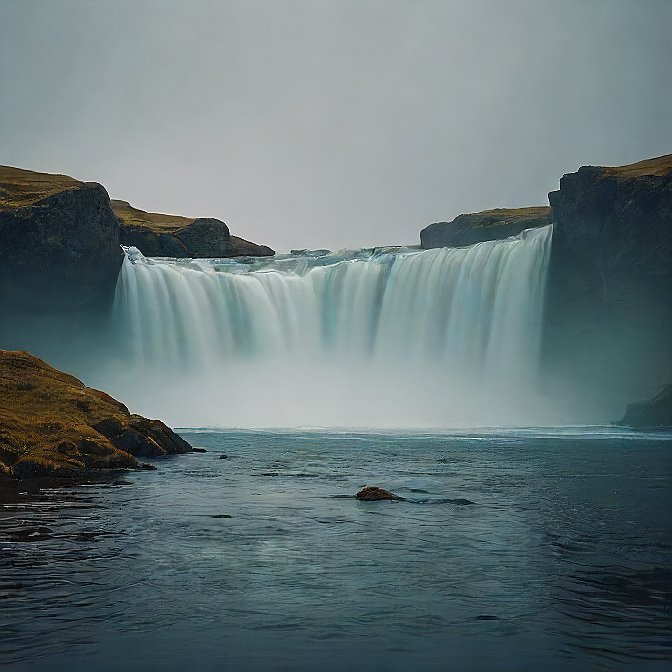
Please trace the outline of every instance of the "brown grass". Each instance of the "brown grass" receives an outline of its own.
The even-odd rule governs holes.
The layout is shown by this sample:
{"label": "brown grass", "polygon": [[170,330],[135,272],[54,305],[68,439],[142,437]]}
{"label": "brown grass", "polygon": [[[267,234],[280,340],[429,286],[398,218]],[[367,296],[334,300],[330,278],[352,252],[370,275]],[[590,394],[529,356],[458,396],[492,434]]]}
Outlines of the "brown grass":
{"label": "brown grass", "polygon": [[135,208],[125,201],[113,199],[110,203],[115,214],[125,225],[140,226],[145,227],[157,233],[174,233],[193,222],[195,218],[190,218],[182,216],[167,214],[146,212],[142,210]]}
{"label": "brown grass", "polygon": [[132,467],[138,463],[127,453],[114,447],[110,441],[91,426],[111,417],[125,422],[131,416],[125,406],[103,392],[86,387],[81,381],[52,367],[28,353],[0,350],[0,474],[8,475],[22,461],[28,461],[54,473],[91,469]]}
{"label": "brown grass", "polygon": [[40,173],[7,166],[0,166],[0,210],[28,206],[61,191],[82,187],[84,183],[64,175]]}
{"label": "brown grass", "polygon": [[630,178],[646,176],[664,176],[672,174],[672,154],[668,154],[627,165],[615,167],[605,167],[604,171],[606,175],[622,178]]}

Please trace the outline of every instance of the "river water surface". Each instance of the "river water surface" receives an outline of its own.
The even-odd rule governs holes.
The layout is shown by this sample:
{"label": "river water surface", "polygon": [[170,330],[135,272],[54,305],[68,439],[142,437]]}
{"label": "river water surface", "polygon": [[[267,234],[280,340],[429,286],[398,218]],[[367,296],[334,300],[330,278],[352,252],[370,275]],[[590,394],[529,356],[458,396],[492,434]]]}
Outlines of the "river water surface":
{"label": "river water surface", "polygon": [[[45,491],[0,507],[0,667],[11,670],[338,670],[361,664],[376,670],[545,670],[668,670],[672,656],[672,437],[603,429],[431,434],[280,432],[183,430],[186,439],[209,452],[157,460],[158,471],[127,474],[113,482]],[[407,498],[400,502],[359,502],[352,496],[365,484],[381,485]]]}

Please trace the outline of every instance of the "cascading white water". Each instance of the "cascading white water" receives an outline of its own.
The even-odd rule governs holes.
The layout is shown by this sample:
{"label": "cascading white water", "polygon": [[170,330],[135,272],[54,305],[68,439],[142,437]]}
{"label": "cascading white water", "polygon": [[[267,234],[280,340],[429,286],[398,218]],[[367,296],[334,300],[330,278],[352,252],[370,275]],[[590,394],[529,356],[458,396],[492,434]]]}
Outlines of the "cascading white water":
{"label": "cascading white water", "polygon": [[113,333],[118,349],[117,370],[123,373],[107,386],[138,410],[182,426],[236,426],[445,427],[529,423],[538,365],[544,288],[552,227],[526,231],[516,238],[479,244],[466,248],[384,250],[334,254],[301,254],[258,261],[145,259],[134,249],[127,252],[115,296]]}

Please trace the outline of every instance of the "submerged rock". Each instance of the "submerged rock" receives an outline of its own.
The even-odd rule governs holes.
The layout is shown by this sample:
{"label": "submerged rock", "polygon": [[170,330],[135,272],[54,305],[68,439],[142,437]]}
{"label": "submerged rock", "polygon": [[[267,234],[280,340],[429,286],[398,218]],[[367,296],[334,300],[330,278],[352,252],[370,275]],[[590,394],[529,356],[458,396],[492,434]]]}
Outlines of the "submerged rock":
{"label": "submerged rock", "polygon": [[365,501],[392,500],[403,500],[403,498],[385,489],[375,486],[366,486],[358,492],[355,496],[358,500]]}
{"label": "submerged rock", "polygon": [[619,424],[639,428],[647,428],[672,427],[672,384],[666,384],[659,394],[648,400],[630,404],[627,407],[624,417]]}
{"label": "submerged rock", "polygon": [[192,452],[191,446],[159,420],[152,420],[130,413],[126,406],[103,392],[88,387],[76,378],[58,370],[26,352],[0,350],[0,476],[19,478],[87,478],[94,474],[119,469],[153,469],[150,465],[139,463],[135,457],[155,457],[167,454]]}

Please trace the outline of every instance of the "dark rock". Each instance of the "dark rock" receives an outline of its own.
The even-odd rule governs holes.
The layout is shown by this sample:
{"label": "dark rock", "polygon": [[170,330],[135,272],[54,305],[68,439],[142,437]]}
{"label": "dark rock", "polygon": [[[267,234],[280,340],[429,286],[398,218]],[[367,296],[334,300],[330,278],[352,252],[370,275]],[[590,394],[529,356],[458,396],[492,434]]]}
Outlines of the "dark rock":
{"label": "dark rock", "polygon": [[119,223],[111,209],[108,194],[99,183],[84,183],[62,175],[49,175],[0,165],[0,304],[4,311],[20,312],[45,311],[52,312],[94,305],[102,309],[111,302],[118,273],[123,258],[119,245]]}
{"label": "dark rock", "polygon": [[223,454],[219,456],[219,459],[224,460],[224,459],[228,459],[229,456],[225,454]]}
{"label": "dark rock", "polygon": [[190,257],[198,258],[209,257],[225,257],[230,256],[231,250],[229,227],[220,220],[212,218],[197,218],[189,225],[173,234],[185,247]]}
{"label": "dark rock", "polygon": [[139,226],[124,226],[121,228],[120,239],[123,245],[135,247],[141,251],[143,255],[150,257],[164,257],[185,258],[189,256],[186,246],[176,237],[172,234],[166,233],[157,233],[145,227]]}
{"label": "dark rock", "polygon": [[460,215],[450,222],[438,222],[430,225],[420,232],[421,247],[425,249],[441,247],[457,247],[466,246],[485,241],[502,239],[517,235],[527,229],[550,225],[551,208],[545,206],[513,209],[497,209],[474,213]]}
{"label": "dark rock", "polygon": [[672,379],[670,326],[672,322],[672,155],[668,155],[617,168],[586,166],[560,179],[560,190],[548,194],[553,209],[554,231],[548,282],[544,331],[544,359],[556,382],[570,375],[592,390],[594,397],[628,398],[634,391],[654,389]]}
{"label": "dark rock", "polygon": [[235,236],[230,236],[230,243],[231,247],[229,256],[237,257],[242,256],[250,256],[254,257],[259,256],[271,256],[275,255],[275,251],[271,248],[265,245],[260,245]]}
{"label": "dark rock", "polygon": [[358,500],[367,501],[392,500],[403,500],[403,498],[391,492],[376,486],[366,486],[355,495]]}
{"label": "dark rock", "polygon": [[672,384],[666,384],[659,394],[650,399],[645,401],[634,403],[628,405],[623,420],[618,424],[639,428],[653,428],[672,427]]}
{"label": "dark rock", "polygon": [[206,453],[207,451],[206,449],[198,447],[193,447],[192,450],[192,452],[201,453]]}

